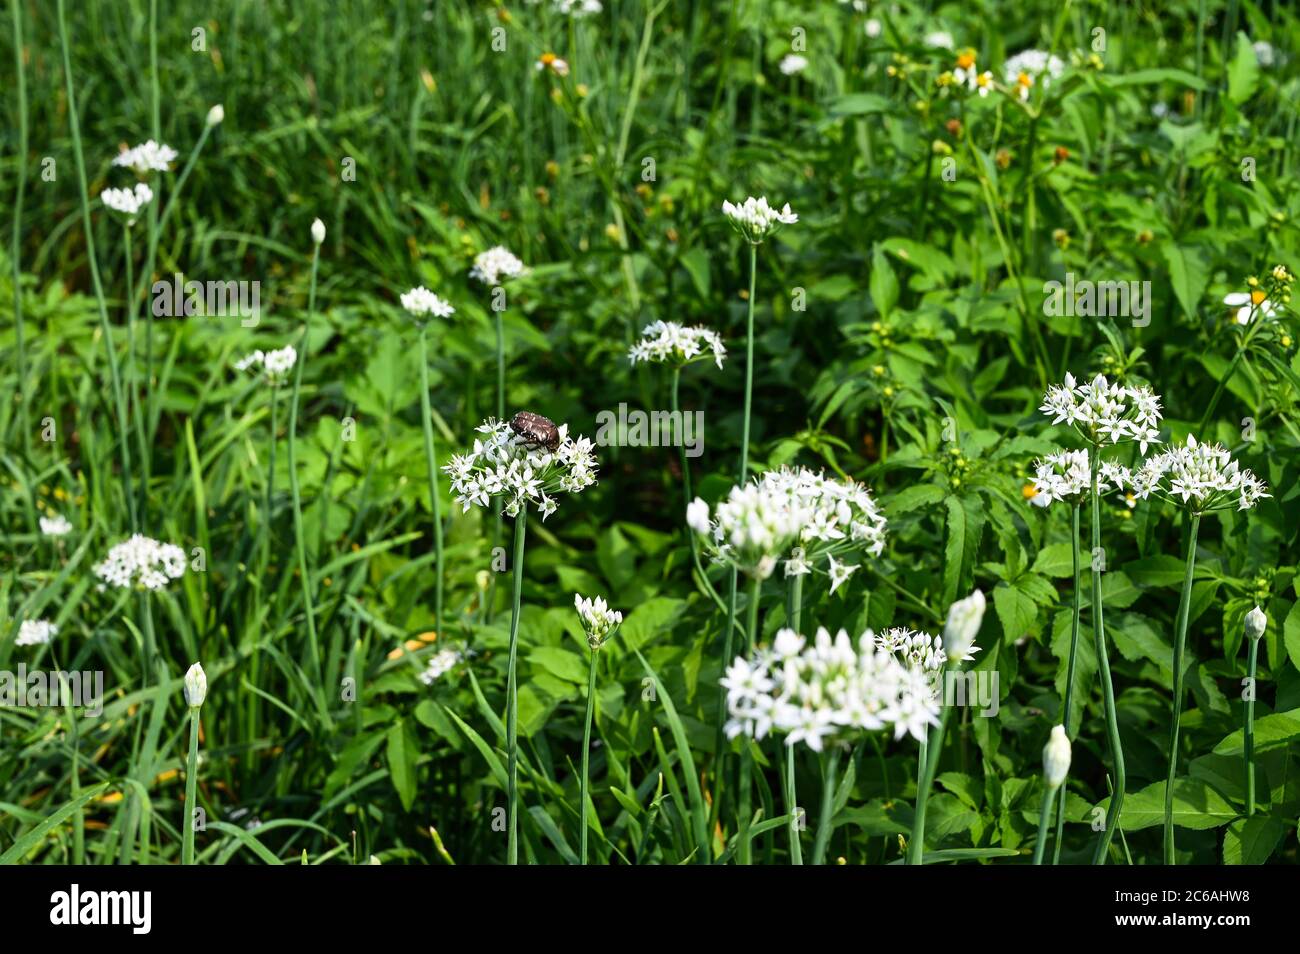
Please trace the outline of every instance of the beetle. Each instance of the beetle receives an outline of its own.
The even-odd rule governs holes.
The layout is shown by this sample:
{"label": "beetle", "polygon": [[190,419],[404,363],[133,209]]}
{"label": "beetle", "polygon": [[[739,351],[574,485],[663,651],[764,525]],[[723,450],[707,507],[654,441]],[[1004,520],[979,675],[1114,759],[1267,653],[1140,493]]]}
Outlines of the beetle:
{"label": "beetle", "polygon": [[543,447],[552,452],[558,448],[560,441],[559,429],[552,421],[541,415],[527,411],[520,411],[509,421],[509,426],[526,447]]}

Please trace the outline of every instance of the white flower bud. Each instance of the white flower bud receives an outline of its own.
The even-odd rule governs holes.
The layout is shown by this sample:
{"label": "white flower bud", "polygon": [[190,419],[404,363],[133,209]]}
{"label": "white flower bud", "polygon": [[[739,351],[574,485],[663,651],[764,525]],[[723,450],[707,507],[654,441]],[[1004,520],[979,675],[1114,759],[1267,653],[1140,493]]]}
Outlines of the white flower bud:
{"label": "white flower bud", "polygon": [[1071,761],[1071,745],[1063,725],[1056,725],[1052,730],[1048,741],[1043,750],[1043,772],[1045,781],[1048,787],[1053,790],[1060,787],[1066,779]]}
{"label": "white flower bud", "polygon": [[208,111],[206,122],[209,127],[213,127],[220,124],[224,119],[224,109],[222,104],[216,104]]}
{"label": "white flower bud", "polygon": [[689,527],[697,533],[707,536],[710,532],[710,511],[707,503],[698,497],[687,507],[686,521]]}
{"label": "white flower bud", "polygon": [[942,638],[943,646],[950,662],[955,662],[967,656],[981,627],[986,605],[984,594],[978,588],[968,597],[953,604],[950,608]]}
{"label": "white flower bud", "polygon": [[205,673],[200,663],[194,663],[184,676],[184,691],[188,704],[194,708],[200,707],[205,700],[207,689],[207,682]]}
{"label": "white flower bud", "polygon": [[1245,616],[1244,627],[1245,635],[1252,640],[1257,640],[1264,634],[1267,624],[1267,617],[1260,607],[1256,606]]}
{"label": "white flower bud", "polygon": [[311,226],[311,235],[315,244],[319,245],[324,242],[326,234],[325,226],[321,219],[315,218]]}

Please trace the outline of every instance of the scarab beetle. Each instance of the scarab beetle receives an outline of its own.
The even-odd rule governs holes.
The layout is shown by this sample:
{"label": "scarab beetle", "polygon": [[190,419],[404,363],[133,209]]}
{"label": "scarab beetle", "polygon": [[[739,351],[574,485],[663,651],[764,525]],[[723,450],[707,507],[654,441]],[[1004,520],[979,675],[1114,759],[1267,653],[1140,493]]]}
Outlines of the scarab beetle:
{"label": "scarab beetle", "polygon": [[559,430],[553,422],[544,416],[528,411],[520,411],[509,422],[510,427],[526,447],[543,447],[552,452],[556,450],[560,441]]}

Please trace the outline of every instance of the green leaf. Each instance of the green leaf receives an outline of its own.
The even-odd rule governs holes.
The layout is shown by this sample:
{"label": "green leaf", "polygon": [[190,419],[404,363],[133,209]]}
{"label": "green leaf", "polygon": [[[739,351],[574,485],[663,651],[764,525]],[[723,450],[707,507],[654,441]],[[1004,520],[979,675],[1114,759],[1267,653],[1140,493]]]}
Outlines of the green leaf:
{"label": "green leaf", "polygon": [[899,515],[921,507],[936,503],[944,499],[945,494],[942,488],[934,484],[917,483],[910,486],[889,498],[886,504],[886,508],[890,516]]}
{"label": "green leaf", "polygon": [[899,288],[897,279],[885,255],[878,245],[873,249],[871,272],[869,286],[871,297],[882,318],[888,318],[898,300]]}
{"label": "green leaf", "polygon": [[418,757],[418,747],[406,720],[400,720],[389,729],[386,739],[386,754],[390,777],[402,803],[404,809],[409,811],[414,803],[416,792],[416,764]]}
{"label": "green leaf", "polygon": [[1197,306],[1203,295],[1209,279],[1209,271],[1204,259],[1199,251],[1190,247],[1180,246],[1171,240],[1162,243],[1161,251],[1169,267],[1170,279],[1176,297],[1187,317],[1194,320],[1197,315]]}
{"label": "green leaf", "polygon": [[1239,32],[1236,39],[1236,52],[1228,71],[1228,97],[1234,104],[1241,105],[1252,97],[1258,85],[1260,71],[1258,61],[1251,42],[1245,33]]}
{"label": "green leaf", "polygon": [[[1196,830],[1205,830],[1228,824],[1239,816],[1238,811],[1220,794],[1202,780],[1194,778],[1182,778],[1175,781],[1172,813],[1175,826]],[[1159,781],[1125,797],[1120,820],[1123,831],[1135,831],[1164,824],[1165,781]],[[1106,799],[1102,804],[1108,808],[1110,799]]]}
{"label": "green leaf", "polygon": [[870,115],[893,112],[893,106],[890,100],[881,95],[869,93],[853,93],[841,96],[830,104],[829,111],[832,115],[841,116]]}
{"label": "green leaf", "polygon": [[1223,848],[1223,862],[1228,865],[1263,865],[1281,842],[1287,830],[1280,820],[1269,816],[1254,816],[1231,823],[1225,833]]}
{"label": "green leaf", "polygon": [[83,790],[79,796],[68,801],[21,837],[7,850],[0,857],[0,865],[14,864],[23,860],[49,832],[63,823],[75,812],[105,792],[110,783],[105,782]]}
{"label": "green leaf", "polygon": [[[1056,543],[1043,548],[1038,551],[1032,568],[1034,572],[1058,578],[1070,578],[1073,574],[1073,563],[1072,546],[1068,543]],[[1081,561],[1081,575],[1085,568]]]}
{"label": "green leaf", "polygon": [[582,684],[587,682],[587,662],[578,654],[562,647],[554,646],[537,647],[527,655],[528,662],[543,669],[564,681]]}
{"label": "green leaf", "polygon": [[[1254,751],[1260,752],[1286,744],[1300,737],[1300,707],[1283,713],[1277,713],[1254,719]],[[1244,729],[1238,729],[1228,735],[1215,746],[1213,753],[1221,755],[1244,753]]]}

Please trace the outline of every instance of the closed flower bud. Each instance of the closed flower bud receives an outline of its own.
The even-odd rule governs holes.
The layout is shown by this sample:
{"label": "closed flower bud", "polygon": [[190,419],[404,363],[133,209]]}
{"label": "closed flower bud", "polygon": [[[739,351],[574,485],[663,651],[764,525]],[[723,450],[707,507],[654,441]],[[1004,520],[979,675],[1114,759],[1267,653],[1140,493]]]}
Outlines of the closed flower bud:
{"label": "closed flower bud", "polygon": [[187,702],[191,708],[199,708],[205,700],[207,689],[207,682],[205,673],[200,663],[194,663],[187,672],[184,678],[184,690]]}
{"label": "closed flower bud", "polygon": [[961,660],[969,653],[981,626],[986,604],[983,592],[977,589],[968,597],[955,603],[950,607],[942,639],[943,645],[950,661],[955,662]]}
{"label": "closed flower bud", "polygon": [[1256,606],[1246,615],[1244,625],[1245,635],[1252,640],[1257,640],[1264,634],[1267,624],[1267,617],[1260,607]]}
{"label": "closed flower bud", "polygon": [[221,103],[212,106],[207,115],[207,125],[210,127],[220,124],[224,119],[224,109]]}
{"label": "closed flower bud", "polygon": [[319,245],[323,243],[325,239],[326,231],[324,224],[319,218],[315,218],[311,226],[311,235],[315,244]]}
{"label": "closed flower bud", "polygon": [[1071,761],[1071,745],[1063,725],[1056,725],[1052,730],[1048,741],[1043,750],[1043,769],[1044,779],[1048,787],[1053,790],[1059,788],[1066,779]]}

